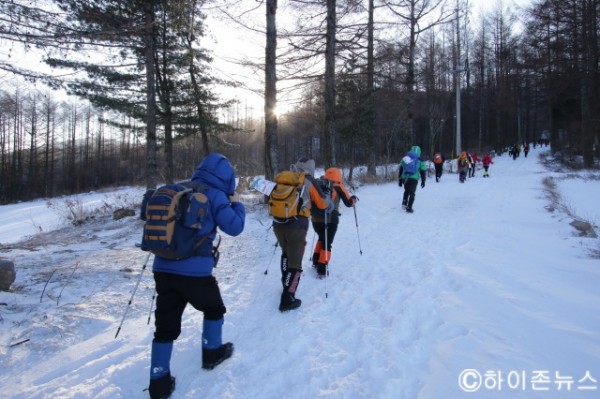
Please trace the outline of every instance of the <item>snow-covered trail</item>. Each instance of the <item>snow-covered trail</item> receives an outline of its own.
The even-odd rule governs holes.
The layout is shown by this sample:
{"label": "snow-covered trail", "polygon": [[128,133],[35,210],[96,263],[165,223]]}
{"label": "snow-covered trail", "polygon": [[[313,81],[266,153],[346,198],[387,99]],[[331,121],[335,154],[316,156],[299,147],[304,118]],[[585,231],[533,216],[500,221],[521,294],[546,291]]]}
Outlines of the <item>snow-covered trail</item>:
{"label": "snow-covered trail", "polygon": [[[200,369],[202,315],[190,308],[185,311],[181,337],[176,341],[171,367],[178,383],[172,398],[374,398],[427,399],[473,397],[530,398],[533,390],[484,389],[476,395],[464,393],[456,380],[464,369],[515,371],[547,370],[581,378],[585,369],[600,375],[600,326],[597,260],[584,257],[581,242],[561,216],[548,213],[541,179],[550,174],[537,161],[534,150],[527,159],[496,158],[487,180],[478,175],[461,185],[456,174],[446,173],[439,184],[431,177],[424,189],[418,188],[414,214],[407,214],[400,205],[403,190],[393,183],[362,187],[356,194],[361,199],[357,208],[358,232],[352,210],[345,207],[333,246],[330,278],[317,281],[308,261],[314,234],[309,230],[303,275],[297,295],[303,301],[301,309],[281,314],[277,309],[281,288],[279,268],[280,253],[264,209],[248,212],[246,231],[238,238],[223,237],[221,260],[216,272],[228,311],[225,317],[224,340],[235,342],[235,356],[211,372]],[[149,371],[149,352],[153,328],[146,324],[151,292],[142,288],[117,340],[113,337],[125,306],[105,309],[97,318],[114,322],[98,333],[61,352],[51,353],[17,378],[17,384],[7,385],[10,379],[0,376],[0,381],[11,398],[145,398]],[[590,398],[598,392],[571,392],[577,398]],[[544,398],[566,397],[554,387]],[[143,287],[152,287],[150,272],[144,278]],[[133,253],[126,250],[124,262],[131,263]],[[128,293],[112,293],[128,300]]]}

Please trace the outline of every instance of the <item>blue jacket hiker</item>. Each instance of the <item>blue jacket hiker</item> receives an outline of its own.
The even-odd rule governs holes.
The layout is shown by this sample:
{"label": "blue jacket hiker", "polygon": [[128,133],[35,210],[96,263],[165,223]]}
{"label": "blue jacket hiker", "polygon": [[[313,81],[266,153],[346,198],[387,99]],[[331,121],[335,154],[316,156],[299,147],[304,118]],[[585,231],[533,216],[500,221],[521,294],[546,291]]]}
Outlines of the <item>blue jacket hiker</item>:
{"label": "blue jacket hiker", "polygon": [[149,393],[152,399],[169,397],[175,386],[175,378],[171,376],[170,365],[173,343],[181,333],[182,314],[188,303],[204,314],[202,337],[202,368],[210,370],[231,356],[233,352],[233,343],[222,343],[222,328],[226,311],[217,282],[212,273],[219,255],[213,248],[213,242],[217,235],[217,228],[228,235],[236,236],[242,233],[245,223],[245,209],[235,192],[236,176],[233,167],[224,155],[213,153],[204,158],[194,172],[191,180],[202,187],[202,191],[209,198],[210,212],[204,218],[202,226],[197,232],[197,236],[204,239],[202,246],[209,246],[209,251],[200,250],[200,254],[181,260],[171,260],[155,256],[153,270],[157,295],[155,315],[155,332],[152,344]]}
{"label": "blue jacket hiker", "polygon": [[419,178],[421,178],[421,188],[425,188],[426,174],[426,164],[420,160],[421,152],[421,148],[418,146],[413,146],[407,154],[402,160],[399,167],[399,185],[401,188],[404,184],[404,191],[402,205],[408,213],[412,213]]}

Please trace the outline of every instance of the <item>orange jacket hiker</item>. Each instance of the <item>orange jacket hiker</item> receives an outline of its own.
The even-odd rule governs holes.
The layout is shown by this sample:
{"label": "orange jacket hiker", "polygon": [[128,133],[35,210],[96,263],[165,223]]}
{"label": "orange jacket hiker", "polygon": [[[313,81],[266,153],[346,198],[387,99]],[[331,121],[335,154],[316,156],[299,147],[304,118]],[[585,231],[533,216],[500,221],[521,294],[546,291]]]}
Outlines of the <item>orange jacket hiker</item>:
{"label": "orange jacket hiker", "polygon": [[[318,236],[318,239],[314,248],[312,257],[313,265],[317,270],[319,278],[326,277],[328,264],[331,258],[331,248],[338,226],[340,213],[338,208],[341,200],[346,207],[354,207],[358,199],[356,196],[350,194],[346,187],[343,184],[343,176],[342,171],[338,168],[328,168],[321,180],[321,187],[326,186],[325,190],[329,191],[334,207],[333,211],[326,212],[315,207],[311,208],[311,217],[313,229]],[[327,214],[327,219],[324,218]]]}

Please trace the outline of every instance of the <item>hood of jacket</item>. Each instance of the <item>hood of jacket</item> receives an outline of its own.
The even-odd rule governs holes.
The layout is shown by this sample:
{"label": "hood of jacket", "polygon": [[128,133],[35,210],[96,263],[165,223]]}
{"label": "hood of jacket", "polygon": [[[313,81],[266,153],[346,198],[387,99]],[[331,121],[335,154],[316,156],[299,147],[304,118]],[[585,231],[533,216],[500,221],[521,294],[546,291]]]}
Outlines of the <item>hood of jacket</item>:
{"label": "hood of jacket", "polygon": [[192,176],[192,181],[203,185],[223,191],[228,195],[232,195],[235,191],[236,183],[236,177],[235,172],[230,162],[224,155],[217,153],[212,153],[205,157],[197,167]]}
{"label": "hood of jacket", "polygon": [[341,169],[337,168],[330,168],[325,171],[325,178],[335,183],[342,184],[342,182],[343,178]]}
{"label": "hood of jacket", "polygon": [[304,173],[309,175],[314,176],[315,170],[315,162],[313,159],[309,159],[304,157],[302,157],[295,164],[294,163],[290,169],[295,172],[304,172]]}
{"label": "hood of jacket", "polygon": [[410,150],[411,151],[415,153],[420,157],[421,155],[421,150],[420,146],[412,146]]}

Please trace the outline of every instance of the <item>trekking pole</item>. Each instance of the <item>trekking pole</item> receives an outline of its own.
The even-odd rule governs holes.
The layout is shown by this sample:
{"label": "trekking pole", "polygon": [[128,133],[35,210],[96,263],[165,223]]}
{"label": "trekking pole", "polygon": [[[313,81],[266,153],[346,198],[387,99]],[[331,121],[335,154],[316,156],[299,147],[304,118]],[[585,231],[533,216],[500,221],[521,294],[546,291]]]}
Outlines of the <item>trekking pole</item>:
{"label": "trekking pole", "polygon": [[273,259],[275,255],[278,244],[278,241],[276,241],[274,245],[274,250],[270,260],[264,273],[266,275],[268,274],[268,270]]}
{"label": "trekking pole", "polygon": [[147,324],[149,325],[151,318],[153,308],[156,295],[156,290],[154,290],[153,293],[151,300],[151,304],[148,317]]}
{"label": "trekking pole", "polygon": [[151,253],[152,252],[149,252],[145,262],[143,265],[142,270],[140,274],[138,279],[131,296],[127,305],[120,324],[118,328],[116,333],[115,338],[116,339],[120,331],[126,317],[131,305],[138,287],[143,275],[148,263]]}
{"label": "trekking pole", "polygon": [[328,252],[329,254],[328,245],[328,214],[326,210],[325,213],[325,245],[324,243],[325,249],[325,295],[326,299],[328,296],[327,287],[327,283],[329,271],[328,264],[329,259]]}
{"label": "trekking pole", "polygon": [[317,232],[313,231],[313,238],[312,240],[311,247],[309,247],[309,252],[308,250],[309,257],[309,261],[312,261],[312,256],[311,249],[314,249],[314,245],[316,233]]}
{"label": "trekking pole", "polygon": [[358,226],[357,218],[356,207],[353,207],[354,212],[355,220],[356,227],[358,240],[359,246],[359,250],[361,257],[362,255],[362,251],[360,239],[359,233]]}

